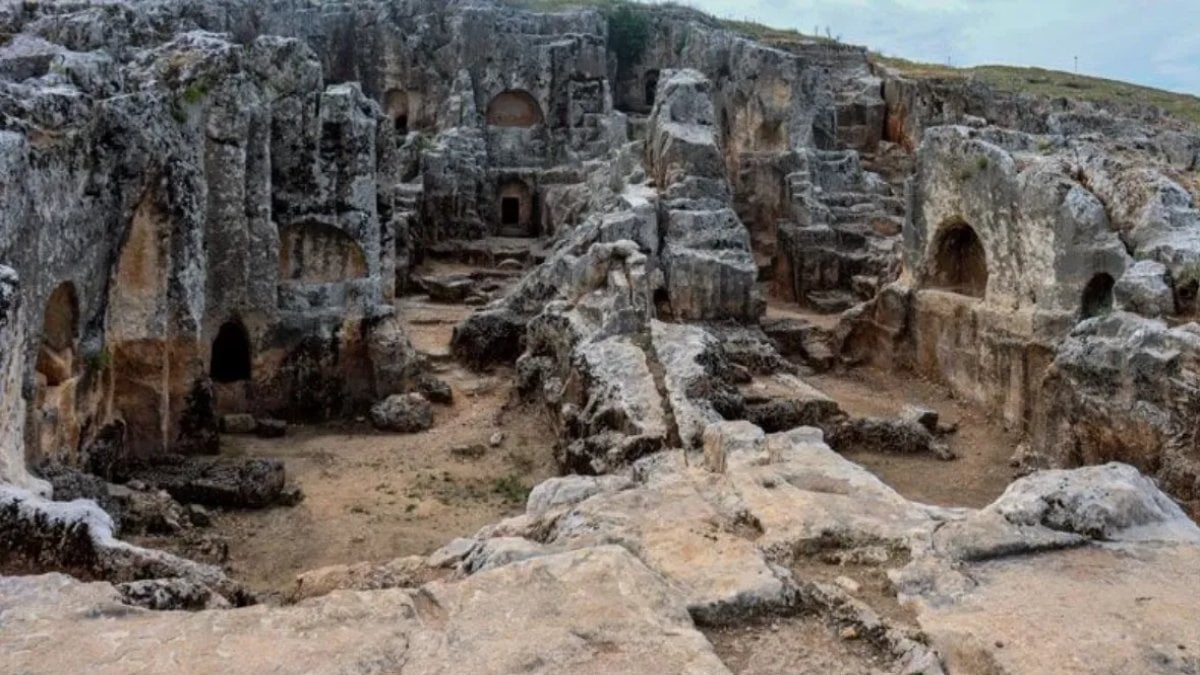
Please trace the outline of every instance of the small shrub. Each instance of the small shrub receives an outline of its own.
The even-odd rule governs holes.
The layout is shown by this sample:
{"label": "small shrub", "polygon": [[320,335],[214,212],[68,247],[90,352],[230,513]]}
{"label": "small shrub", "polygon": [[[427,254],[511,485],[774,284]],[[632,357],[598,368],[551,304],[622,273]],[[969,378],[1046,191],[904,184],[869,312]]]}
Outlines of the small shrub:
{"label": "small shrub", "polygon": [[975,163],[976,167],[979,171],[983,171],[987,169],[989,165],[989,161],[988,157],[984,156],[980,156],[976,158]]}
{"label": "small shrub", "polygon": [[651,28],[649,20],[644,10],[635,9],[631,3],[621,2],[606,11],[609,36],[609,48],[618,56],[618,63],[626,66],[640,60],[650,39]]}
{"label": "small shrub", "polygon": [[527,500],[530,490],[523,482],[520,476],[516,474],[510,474],[496,480],[493,488],[495,493],[503,497],[505,501],[516,504],[523,503]]}
{"label": "small shrub", "polygon": [[209,88],[205,83],[197,82],[189,86],[182,92],[181,97],[184,103],[189,105],[193,105],[201,101],[208,94]]}
{"label": "small shrub", "polygon": [[424,133],[421,133],[417,135],[415,143],[417,151],[422,154],[429,152],[435,148],[435,142],[432,136]]}
{"label": "small shrub", "polygon": [[1200,284],[1200,261],[1195,261],[1181,267],[1175,277],[1176,286],[1181,287],[1185,287],[1194,284]]}
{"label": "small shrub", "polygon": [[675,48],[676,56],[682,56],[687,46],[689,37],[689,30],[687,26],[684,26],[677,38]]}
{"label": "small shrub", "polygon": [[112,355],[106,346],[99,351],[88,356],[87,361],[88,368],[92,371],[97,373],[101,373],[107,370],[112,365]]}

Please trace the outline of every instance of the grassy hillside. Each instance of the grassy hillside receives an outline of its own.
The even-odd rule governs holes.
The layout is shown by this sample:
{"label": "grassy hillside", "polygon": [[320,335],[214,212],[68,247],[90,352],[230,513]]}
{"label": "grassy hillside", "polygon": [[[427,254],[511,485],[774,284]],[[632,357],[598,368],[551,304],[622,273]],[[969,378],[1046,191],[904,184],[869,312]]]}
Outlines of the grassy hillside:
{"label": "grassy hillside", "polygon": [[[872,54],[872,60],[895,69],[910,77],[919,78],[954,79],[977,78],[999,91],[1028,93],[1049,97],[1061,97],[1118,106],[1136,104],[1158,106],[1177,118],[1200,126],[1200,98],[1118,81],[1038,68],[992,65],[964,68],[914,62],[903,59]],[[832,41],[825,37],[807,35],[792,29],[777,28],[750,21],[713,19],[726,28],[764,42],[786,48],[789,43],[820,41]],[[502,0],[510,5],[541,11],[550,11],[582,7],[593,7],[611,11],[632,4],[627,0]],[[654,6],[687,7],[686,3],[660,2],[639,4]]]}
{"label": "grassy hillside", "polygon": [[984,82],[999,91],[1014,92],[1025,92],[1037,95],[1091,101],[1103,104],[1148,104],[1160,107],[1178,118],[1200,125],[1200,98],[1118,81],[1039,68],[989,65],[966,68],[957,68],[941,65],[920,63],[872,54],[872,59],[913,78],[956,79],[974,78]]}

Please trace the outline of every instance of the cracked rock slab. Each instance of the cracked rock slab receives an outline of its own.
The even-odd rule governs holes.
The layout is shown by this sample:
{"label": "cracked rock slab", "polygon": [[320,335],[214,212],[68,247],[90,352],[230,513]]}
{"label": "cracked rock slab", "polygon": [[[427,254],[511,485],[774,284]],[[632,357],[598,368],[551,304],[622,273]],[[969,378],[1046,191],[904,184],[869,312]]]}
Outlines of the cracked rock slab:
{"label": "cracked rock slab", "polygon": [[254,607],[235,610],[188,612],[155,612],[121,605],[119,593],[109,584],[77,582],[61,575],[0,578],[0,606],[5,606],[5,630],[0,633],[0,652],[5,672],[53,673],[80,672],[107,674],[178,672],[182,663],[188,672],[350,674],[385,673],[596,673],[636,672],[714,674],[729,673],[704,637],[695,629],[679,596],[657,575],[620,547],[603,546],[511,564],[455,583],[434,582],[419,590],[341,591],[283,608]]}

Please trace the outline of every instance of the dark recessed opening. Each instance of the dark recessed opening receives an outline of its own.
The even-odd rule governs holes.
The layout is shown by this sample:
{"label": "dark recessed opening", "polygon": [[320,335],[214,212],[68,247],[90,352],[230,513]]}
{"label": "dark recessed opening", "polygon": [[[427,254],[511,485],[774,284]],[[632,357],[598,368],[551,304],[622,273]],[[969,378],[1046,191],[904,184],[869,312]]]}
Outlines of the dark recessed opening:
{"label": "dark recessed opening", "polygon": [[942,234],[937,248],[932,279],[933,286],[965,295],[983,298],[986,292],[988,276],[986,256],[983,246],[974,230],[968,225],[960,223],[946,229]]}
{"label": "dark recessed opening", "polygon": [[400,114],[395,117],[394,124],[396,132],[401,135],[408,135],[408,125],[409,123],[407,114]]}
{"label": "dark recessed opening", "polygon": [[214,381],[222,383],[236,382],[251,379],[251,355],[248,334],[240,322],[235,320],[226,322],[220,328],[212,346],[210,375]]}
{"label": "dark recessed opening", "polygon": [[644,102],[646,106],[653,106],[655,102],[658,83],[659,79],[659,75],[658,71],[651,71],[646,74],[644,89]]}
{"label": "dark recessed opening", "polygon": [[520,224],[520,199],[515,197],[503,197],[501,200],[501,224],[507,226]]}
{"label": "dark recessed opening", "polygon": [[1088,282],[1082,294],[1081,311],[1082,318],[1087,319],[1108,314],[1113,309],[1113,290],[1115,282],[1112,276],[1106,273],[1101,273],[1096,275]]}

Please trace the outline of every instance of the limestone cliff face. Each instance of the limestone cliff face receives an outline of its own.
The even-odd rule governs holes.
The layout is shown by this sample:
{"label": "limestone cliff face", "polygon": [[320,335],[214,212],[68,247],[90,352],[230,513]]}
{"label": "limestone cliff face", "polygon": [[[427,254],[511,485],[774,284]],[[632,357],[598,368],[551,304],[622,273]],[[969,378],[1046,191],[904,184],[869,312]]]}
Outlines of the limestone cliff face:
{"label": "limestone cliff face", "polygon": [[[22,299],[30,309],[25,354],[25,390],[33,392],[26,436],[34,457],[87,463],[89,442],[105,427],[117,425],[127,454],[214,450],[216,412],[240,409],[266,414],[325,416],[371,401],[377,395],[370,369],[369,338],[387,323],[394,280],[393,223],[382,221],[377,185],[378,143],[393,141],[381,109],[353,84],[325,86],[319,60],[306,45],[295,39],[261,36],[243,45],[204,31],[168,33],[169,21],[156,32],[143,33],[146,14],[110,10],[77,12],[59,5],[42,8],[46,15],[7,17],[27,32],[4,47],[0,62],[26,68],[19,81],[4,81],[0,105],[11,120],[2,159],[10,179],[1,191],[0,258],[22,273]],[[228,361],[247,361],[243,372],[225,372]],[[133,21],[123,33],[111,22]],[[39,32],[64,44],[32,37]],[[90,43],[101,32],[109,43]],[[98,33],[75,32],[83,24]]]}
{"label": "limestone cliff face", "polygon": [[25,322],[22,310],[17,275],[11,268],[0,266],[0,386],[6,395],[0,398],[0,482],[7,483],[45,495],[49,493],[49,485],[30,476],[26,467],[24,432],[26,411],[24,397],[20,395],[23,366],[22,349],[24,340]]}

